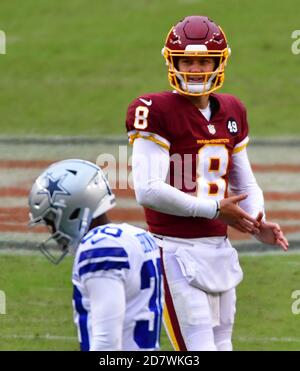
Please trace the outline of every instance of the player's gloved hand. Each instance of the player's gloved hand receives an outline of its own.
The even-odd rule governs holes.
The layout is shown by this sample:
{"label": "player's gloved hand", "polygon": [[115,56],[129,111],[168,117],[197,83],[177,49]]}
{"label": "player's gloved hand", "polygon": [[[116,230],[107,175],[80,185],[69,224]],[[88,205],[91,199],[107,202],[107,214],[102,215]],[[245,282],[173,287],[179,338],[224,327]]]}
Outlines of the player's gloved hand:
{"label": "player's gloved hand", "polygon": [[258,233],[254,233],[255,237],[260,241],[267,244],[273,245],[277,245],[283,249],[284,251],[288,251],[289,244],[282,231],[280,226],[276,223],[269,222],[265,221],[262,220],[263,216],[263,212],[260,212],[257,217],[256,219],[260,224]]}
{"label": "player's gloved hand", "polygon": [[244,233],[250,233],[252,234],[261,233],[259,228],[261,223],[262,222],[252,217],[237,205],[239,204],[237,203],[247,198],[247,194],[240,194],[242,195],[232,196],[224,199],[220,201],[220,209],[218,219],[220,219],[232,227]]}

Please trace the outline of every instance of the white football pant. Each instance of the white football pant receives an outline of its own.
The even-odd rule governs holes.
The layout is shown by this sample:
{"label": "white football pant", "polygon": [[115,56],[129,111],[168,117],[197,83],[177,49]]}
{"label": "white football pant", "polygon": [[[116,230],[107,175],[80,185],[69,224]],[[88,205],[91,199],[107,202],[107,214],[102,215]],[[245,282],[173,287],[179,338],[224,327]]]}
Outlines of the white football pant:
{"label": "white football pant", "polygon": [[[187,240],[182,240],[183,246],[178,238],[163,237],[163,239],[156,238],[157,243],[161,246],[165,293],[164,324],[170,340],[175,350],[202,351],[228,351],[232,350],[232,344],[231,339],[235,313],[236,309],[236,300],[235,285],[226,291],[217,293],[209,293],[198,287],[189,283],[188,275],[178,258],[175,250],[183,248]],[[214,238],[217,242],[216,248],[220,248],[220,241],[224,241],[224,248],[229,248],[233,249],[228,241],[223,238]],[[209,238],[205,239],[201,238],[201,245],[205,240],[209,240],[210,246],[213,239]],[[207,278],[212,274],[220,274],[217,272],[207,271]],[[193,249],[202,249],[195,243]],[[237,279],[237,284],[241,280],[240,275]],[[240,270],[239,264],[235,261],[235,269],[237,263]],[[221,279],[223,273],[221,269]]]}

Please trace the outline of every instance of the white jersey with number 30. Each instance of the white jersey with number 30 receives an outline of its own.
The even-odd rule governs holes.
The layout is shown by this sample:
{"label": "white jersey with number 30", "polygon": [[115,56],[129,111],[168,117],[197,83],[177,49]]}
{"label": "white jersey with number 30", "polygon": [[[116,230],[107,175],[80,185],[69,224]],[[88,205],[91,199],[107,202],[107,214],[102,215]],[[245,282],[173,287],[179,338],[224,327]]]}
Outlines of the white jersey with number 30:
{"label": "white jersey with number 30", "polygon": [[162,286],[161,267],[159,249],[150,234],[141,229],[124,223],[125,224],[109,224],[92,229],[83,239],[77,251],[73,269],[73,279],[74,291],[73,296],[74,320],[78,330],[78,334],[81,350],[154,350],[159,348],[159,341],[162,311]]}

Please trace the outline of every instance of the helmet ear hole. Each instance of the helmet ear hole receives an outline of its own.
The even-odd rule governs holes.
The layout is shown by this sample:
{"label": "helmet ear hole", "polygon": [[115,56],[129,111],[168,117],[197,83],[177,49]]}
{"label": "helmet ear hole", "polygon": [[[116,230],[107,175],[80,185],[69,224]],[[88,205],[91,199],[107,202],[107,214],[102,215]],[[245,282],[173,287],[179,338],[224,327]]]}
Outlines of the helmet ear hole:
{"label": "helmet ear hole", "polygon": [[80,213],[80,208],[75,208],[77,209],[74,209],[69,218],[69,220],[73,220],[78,218]]}

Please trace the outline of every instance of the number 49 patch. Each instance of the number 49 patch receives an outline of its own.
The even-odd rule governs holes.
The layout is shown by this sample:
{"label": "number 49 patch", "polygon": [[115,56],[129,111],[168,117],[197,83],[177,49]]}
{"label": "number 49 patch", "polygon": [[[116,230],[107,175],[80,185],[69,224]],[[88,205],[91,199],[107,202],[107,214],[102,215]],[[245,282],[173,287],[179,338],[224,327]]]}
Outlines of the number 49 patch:
{"label": "number 49 patch", "polygon": [[237,135],[239,130],[238,129],[238,125],[234,118],[229,118],[227,122],[227,128],[230,134],[234,136]]}

